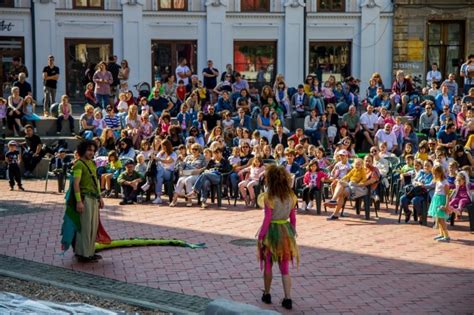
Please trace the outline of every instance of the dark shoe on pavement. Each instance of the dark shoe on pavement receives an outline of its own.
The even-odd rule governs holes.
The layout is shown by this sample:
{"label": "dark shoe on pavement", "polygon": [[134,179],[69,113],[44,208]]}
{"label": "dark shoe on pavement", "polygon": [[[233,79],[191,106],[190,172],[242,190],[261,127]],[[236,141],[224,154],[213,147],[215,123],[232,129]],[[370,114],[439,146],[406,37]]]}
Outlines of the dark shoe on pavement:
{"label": "dark shoe on pavement", "polygon": [[272,303],[271,298],[271,294],[269,293],[263,293],[261,300],[266,304],[270,304]]}
{"label": "dark shoe on pavement", "polygon": [[123,199],[120,203],[119,201],[119,205],[125,205],[129,204],[128,201],[124,200]]}
{"label": "dark shoe on pavement", "polygon": [[102,256],[97,254],[95,254],[91,257],[96,260],[101,260],[102,258]]}
{"label": "dark shoe on pavement", "polygon": [[93,258],[94,256],[89,257],[79,256],[81,255],[76,255],[78,262],[85,263],[95,263],[99,260]]}
{"label": "dark shoe on pavement", "polygon": [[292,300],[290,299],[284,298],[282,302],[282,307],[284,307],[286,309],[291,310],[292,308]]}
{"label": "dark shoe on pavement", "polygon": [[408,223],[410,220],[412,212],[413,211],[410,210],[406,211],[405,216],[405,223]]}
{"label": "dark shoe on pavement", "polygon": [[339,217],[334,215],[332,215],[328,217],[327,220],[338,220]]}

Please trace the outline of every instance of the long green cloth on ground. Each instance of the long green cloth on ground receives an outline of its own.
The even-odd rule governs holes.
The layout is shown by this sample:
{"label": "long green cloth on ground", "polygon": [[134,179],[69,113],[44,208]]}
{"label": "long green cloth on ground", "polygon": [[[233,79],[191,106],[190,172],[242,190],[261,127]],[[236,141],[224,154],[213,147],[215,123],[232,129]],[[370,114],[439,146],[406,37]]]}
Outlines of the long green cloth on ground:
{"label": "long green cloth on ground", "polygon": [[189,243],[185,241],[181,240],[173,239],[156,239],[134,238],[129,239],[125,239],[113,240],[108,244],[100,243],[95,244],[96,251],[99,251],[108,249],[125,247],[148,246],[170,246],[185,247],[193,249],[200,248],[206,248],[206,243]]}

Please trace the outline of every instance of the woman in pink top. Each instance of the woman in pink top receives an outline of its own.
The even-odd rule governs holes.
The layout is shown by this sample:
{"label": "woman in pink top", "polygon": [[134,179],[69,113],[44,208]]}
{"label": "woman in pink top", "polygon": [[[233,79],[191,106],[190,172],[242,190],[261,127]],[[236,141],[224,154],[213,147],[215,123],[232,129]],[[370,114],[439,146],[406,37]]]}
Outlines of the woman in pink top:
{"label": "woman in pink top", "polygon": [[97,105],[99,105],[103,109],[109,104],[110,86],[113,82],[112,74],[108,70],[107,72],[106,63],[102,61],[98,65],[98,70],[94,73],[93,78],[95,85],[95,90],[94,90],[96,97],[97,101]]}

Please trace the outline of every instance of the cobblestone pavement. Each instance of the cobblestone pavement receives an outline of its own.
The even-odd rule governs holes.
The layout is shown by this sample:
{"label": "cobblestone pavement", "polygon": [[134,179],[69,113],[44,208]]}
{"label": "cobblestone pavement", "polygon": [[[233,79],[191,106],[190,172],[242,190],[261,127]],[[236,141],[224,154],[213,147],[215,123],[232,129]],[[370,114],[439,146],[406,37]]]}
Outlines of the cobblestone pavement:
{"label": "cobblestone pavement", "polygon": [[[234,240],[254,238],[263,217],[261,210],[246,210],[242,205],[230,206],[224,201],[224,209],[211,208],[207,209],[177,207],[146,205],[118,206],[118,199],[108,199],[102,214],[103,223],[113,238],[147,237],[154,238],[175,238],[193,242],[205,242],[209,248],[196,250],[173,247],[151,247],[115,249],[102,252],[104,260],[97,264],[82,265],[76,262],[70,252],[60,257],[59,231],[63,213],[63,194],[43,193],[44,181],[26,181],[27,192],[9,192],[7,181],[0,181],[0,214],[0,254],[61,267],[138,285],[208,298],[222,297],[284,312],[277,302],[283,297],[280,278],[275,267],[273,289],[274,304],[268,307],[260,302],[262,282],[255,249],[251,242]],[[458,222],[455,227],[450,227],[452,242],[448,244],[434,242],[435,230],[415,224],[399,224],[392,208],[388,210],[383,206],[378,220],[364,221],[350,209],[346,212],[351,216],[335,222],[325,220],[325,216],[297,215],[298,242],[301,252],[301,265],[292,269],[294,309],[291,314],[339,313],[350,312],[355,313],[414,312],[471,313],[474,309],[474,235],[469,232],[466,221]],[[24,208],[35,209],[27,212]]]}

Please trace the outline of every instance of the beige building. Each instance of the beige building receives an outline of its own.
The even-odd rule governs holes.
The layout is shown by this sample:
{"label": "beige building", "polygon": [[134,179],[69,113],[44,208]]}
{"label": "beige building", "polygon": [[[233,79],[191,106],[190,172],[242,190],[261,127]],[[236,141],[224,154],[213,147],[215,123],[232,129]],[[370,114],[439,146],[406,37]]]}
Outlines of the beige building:
{"label": "beige building", "polygon": [[463,83],[459,76],[459,70],[467,55],[474,53],[474,0],[452,0],[448,1],[436,0],[394,0],[393,67],[394,71],[401,68],[407,73],[420,77],[425,82],[426,74],[431,68],[431,64],[435,62],[438,66],[444,80],[451,73],[456,73],[458,84],[462,87]]}

